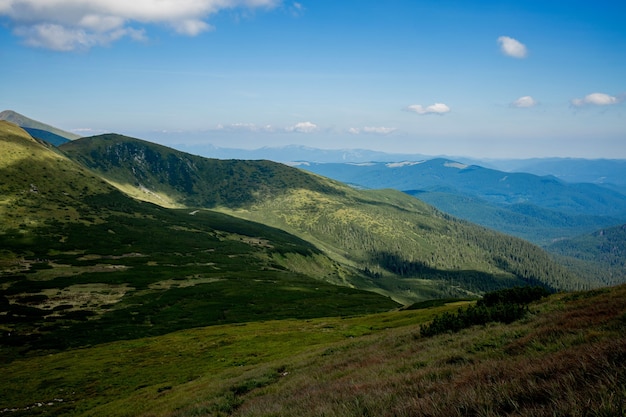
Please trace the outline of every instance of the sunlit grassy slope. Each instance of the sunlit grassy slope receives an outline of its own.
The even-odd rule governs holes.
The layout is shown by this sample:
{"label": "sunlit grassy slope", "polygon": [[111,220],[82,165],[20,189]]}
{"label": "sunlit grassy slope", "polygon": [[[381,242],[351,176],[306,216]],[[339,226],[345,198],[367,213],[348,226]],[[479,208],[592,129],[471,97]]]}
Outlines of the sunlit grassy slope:
{"label": "sunlit grassy slope", "polygon": [[0,121],[0,136],[2,147],[0,160],[0,232],[13,228],[23,228],[43,224],[48,220],[59,220],[76,221],[80,217],[78,210],[85,206],[81,201],[82,196],[93,195],[111,192],[116,190],[97,178],[95,174],[76,164],[63,155],[43,145],[35,140],[23,130],[15,125],[5,121]]}
{"label": "sunlit grassy slope", "polygon": [[457,309],[461,303],[354,317],[272,321],[185,330],[157,337],[118,342],[42,356],[21,359],[0,366],[3,377],[0,387],[0,409],[11,409],[11,415],[122,416],[321,416],[454,416],[458,415],[503,416],[620,416],[626,411],[626,286],[589,292],[555,295],[530,306],[530,316],[513,324],[490,324],[430,338],[420,337],[419,327],[438,313]]}
{"label": "sunlit grassy slope", "polygon": [[540,283],[554,288],[575,289],[590,285],[575,277],[553,262],[542,250],[523,241],[499,234],[452,218],[410,196],[393,190],[359,191],[337,182],[269,161],[242,161],[206,159],[140,140],[117,135],[104,135],[77,140],[60,147],[70,157],[132,194],[160,204],[153,196],[167,196],[171,204],[210,208],[282,229],[314,244],[335,261],[352,271],[351,275],[333,282],[379,292],[404,303],[450,295],[478,294],[488,290],[527,283]]}

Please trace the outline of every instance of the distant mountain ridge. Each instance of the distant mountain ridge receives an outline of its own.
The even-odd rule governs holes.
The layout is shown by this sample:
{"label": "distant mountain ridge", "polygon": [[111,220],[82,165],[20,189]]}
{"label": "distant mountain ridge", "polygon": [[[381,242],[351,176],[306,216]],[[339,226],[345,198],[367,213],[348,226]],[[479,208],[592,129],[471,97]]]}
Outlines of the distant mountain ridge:
{"label": "distant mountain ridge", "polygon": [[320,149],[307,146],[291,145],[280,147],[266,147],[255,149],[244,149],[226,148],[209,145],[201,146],[186,146],[183,150],[199,155],[212,158],[229,159],[266,159],[294,166],[306,165],[308,163],[366,163],[375,162],[396,163],[404,161],[417,162],[433,159],[448,159],[468,165],[476,165],[506,172],[530,173],[540,176],[552,175],[564,181],[574,183],[593,183],[609,187],[614,186],[618,187],[621,192],[626,192],[626,159],[595,159],[573,158],[556,158],[552,157],[521,159],[501,159],[466,157],[461,155],[429,155],[417,153],[392,153],[362,149]]}
{"label": "distant mountain ridge", "polygon": [[249,160],[266,159],[291,165],[304,161],[312,161],[318,163],[329,163],[352,162],[357,163],[375,161],[391,162],[401,160],[409,160],[432,158],[426,155],[419,154],[389,153],[365,149],[352,148],[340,149],[323,149],[299,145],[290,145],[279,147],[264,147],[256,149],[245,149],[227,148],[204,145],[202,146],[188,146],[184,148],[185,151],[211,158],[230,159],[245,159]]}
{"label": "distant mountain ridge", "polygon": [[500,169],[512,172],[526,172],[541,176],[550,175],[554,176],[564,181],[572,183],[590,183],[608,186],[614,185],[619,187],[623,193],[626,188],[626,160],[622,159],[595,159],[573,158],[532,158],[534,159],[492,161],[491,166],[496,169]]}
{"label": "distant mountain ridge", "polygon": [[298,166],[302,169],[360,187],[373,189],[392,188],[406,192],[455,216],[538,243],[547,244],[552,240],[567,236],[573,236],[626,221],[626,195],[607,188],[592,184],[567,183],[552,176],[538,176],[526,173],[510,173],[463,163],[447,159],[438,158],[416,162],[384,163],[380,162],[332,164],[303,163]]}
{"label": "distant mountain ridge", "polygon": [[34,137],[48,142],[56,146],[66,142],[80,138],[82,136],[69,132],[65,131],[27,117],[11,110],[7,110],[0,112],[0,120],[4,120],[15,124],[21,127]]}
{"label": "distant mountain ridge", "polygon": [[[510,173],[442,158],[437,158],[418,162],[350,164],[311,164],[299,166],[303,169],[348,183],[355,184],[374,189],[389,188],[400,190],[442,191],[455,190],[461,195],[479,196],[495,204],[517,204],[530,203],[549,209],[556,209],[574,214],[594,214],[608,216],[619,216],[626,215],[626,196],[616,192],[591,184],[567,183],[552,176],[541,176],[525,173]],[[565,196],[562,191],[569,191]]]}

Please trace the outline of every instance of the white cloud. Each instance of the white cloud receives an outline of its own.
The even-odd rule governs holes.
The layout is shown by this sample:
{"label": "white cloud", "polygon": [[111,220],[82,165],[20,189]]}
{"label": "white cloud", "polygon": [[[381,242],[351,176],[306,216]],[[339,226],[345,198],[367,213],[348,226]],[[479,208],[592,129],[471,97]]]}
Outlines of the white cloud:
{"label": "white cloud", "polygon": [[517,40],[513,38],[506,36],[501,36],[496,40],[500,46],[501,50],[505,55],[510,56],[516,58],[525,58],[527,55],[527,50],[526,46]]}
{"label": "white cloud", "polygon": [[397,128],[387,127],[373,127],[368,126],[361,128],[348,128],[348,132],[352,134],[359,134],[363,133],[368,134],[377,134],[384,135],[389,134],[397,130]]}
{"label": "white cloud", "polygon": [[309,133],[310,133],[314,132],[318,130],[318,126],[315,124],[308,121],[304,122],[301,122],[297,123],[293,126],[287,127],[285,130],[288,132]]}
{"label": "white cloud", "polygon": [[622,101],[620,98],[603,93],[592,93],[587,95],[583,98],[575,98],[570,101],[573,105],[578,107],[586,105],[592,105],[603,106],[617,104]]}
{"label": "white cloud", "polygon": [[61,51],[70,51],[78,49],[88,49],[94,46],[105,46],[123,37],[129,37],[134,40],[145,40],[145,31],[131,28],[119,28],[114,30],[94,33],[84,29],[78,28],[68,28],[61,25],[45,23],[31,26],[22,26],[15,28],[14,33],[19,36],[25,38],[25,44],[32,47],[37,47]]}
{"label": "white cloud", "polygon": [[419,104],[410,105],[405,109],[408,111],[414,112],[421,115],[435,114],[439,114],[441,115],[449,112],[452,110],[446,104],[440,103],[436,103],[425,107]]}
{"label": "white cloud", "polygon": [[536,106],[538,103],[533,97],[529,96],[523,96],[511,103],[511,107],[522,108],[528,108]]}
{"label": "white cloud", "polygon": [[62,51],[81,49],[88,49],[94,46],[105,45],[124,37],[135,39],[145,39],[145,30],[136,26],[147,24],[162,24],[168,26],[181,35],[194,36],[213,29],[206,21],[208,17],[225,9],[242,8],[246,9],[271,8],[280,4],[281,0],[0,0],[0,16],[7,16],[12,24],[14,34],[25,39],[26,45]]}

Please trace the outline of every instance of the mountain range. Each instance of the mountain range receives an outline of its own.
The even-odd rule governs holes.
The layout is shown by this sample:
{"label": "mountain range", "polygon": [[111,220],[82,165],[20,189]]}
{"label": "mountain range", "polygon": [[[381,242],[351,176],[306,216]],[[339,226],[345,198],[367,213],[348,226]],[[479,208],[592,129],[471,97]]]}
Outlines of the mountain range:
{"label": "mountain range", "polygon": [[447,159],[467,165],[475,165],[509,173],[514,172],[534,174],[540,176],[553,176],[561,180],[572,183],[589,183],[618,188],[622,192],[626,191],[626,178],[623,174],[626,169],[626,159],[595,159],[554,157],[519,159],[474,158],[458,155],[432,155],[409,153],[393,153],[363,149],[320,149],[309,146],[293,145],[278,147],[264,147],[256,149],[243,149],[219,147],[206,145],[187,145],[182,149],[188,152],[206,157],[224,159],[245,159],[249,160],[266,159],[291,165],[300,165],[307,162],[316,164],[335,163],[352,163],[357,164],[375,162],[397,163],[403,161],[417,162],[434,159]]}
{"label": "mountain range", "polygon": [[445,212],[466,220],[541,244],[548,244],[554,240],[590,232],[597,229],[626,222],[626,195],[608,187],[586,183],[569,183],[552,176],[539,176],[527,173],[510,173],[439,158],[416,162],[344,164],[324,164],[306,163],[298,164],[300,168],[363,188],[391,188],[403,191],[435,206]]}

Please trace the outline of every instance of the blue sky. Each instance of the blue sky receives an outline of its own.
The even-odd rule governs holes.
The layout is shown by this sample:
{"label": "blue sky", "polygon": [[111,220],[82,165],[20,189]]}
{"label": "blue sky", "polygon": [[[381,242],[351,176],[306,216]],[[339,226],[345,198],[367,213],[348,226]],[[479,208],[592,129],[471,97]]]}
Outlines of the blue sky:
{"label": "blue sky", "polygon": [[215,146],[252,149],[293,144],[332,149],[359,148],[402,153],[440,154],[486,158],[559,156],[626,159],[626,1],[439,1],[213,0],[0,0],[0,110],[11,109],[35,119],[84,135],[117,132],[185,149]]}

